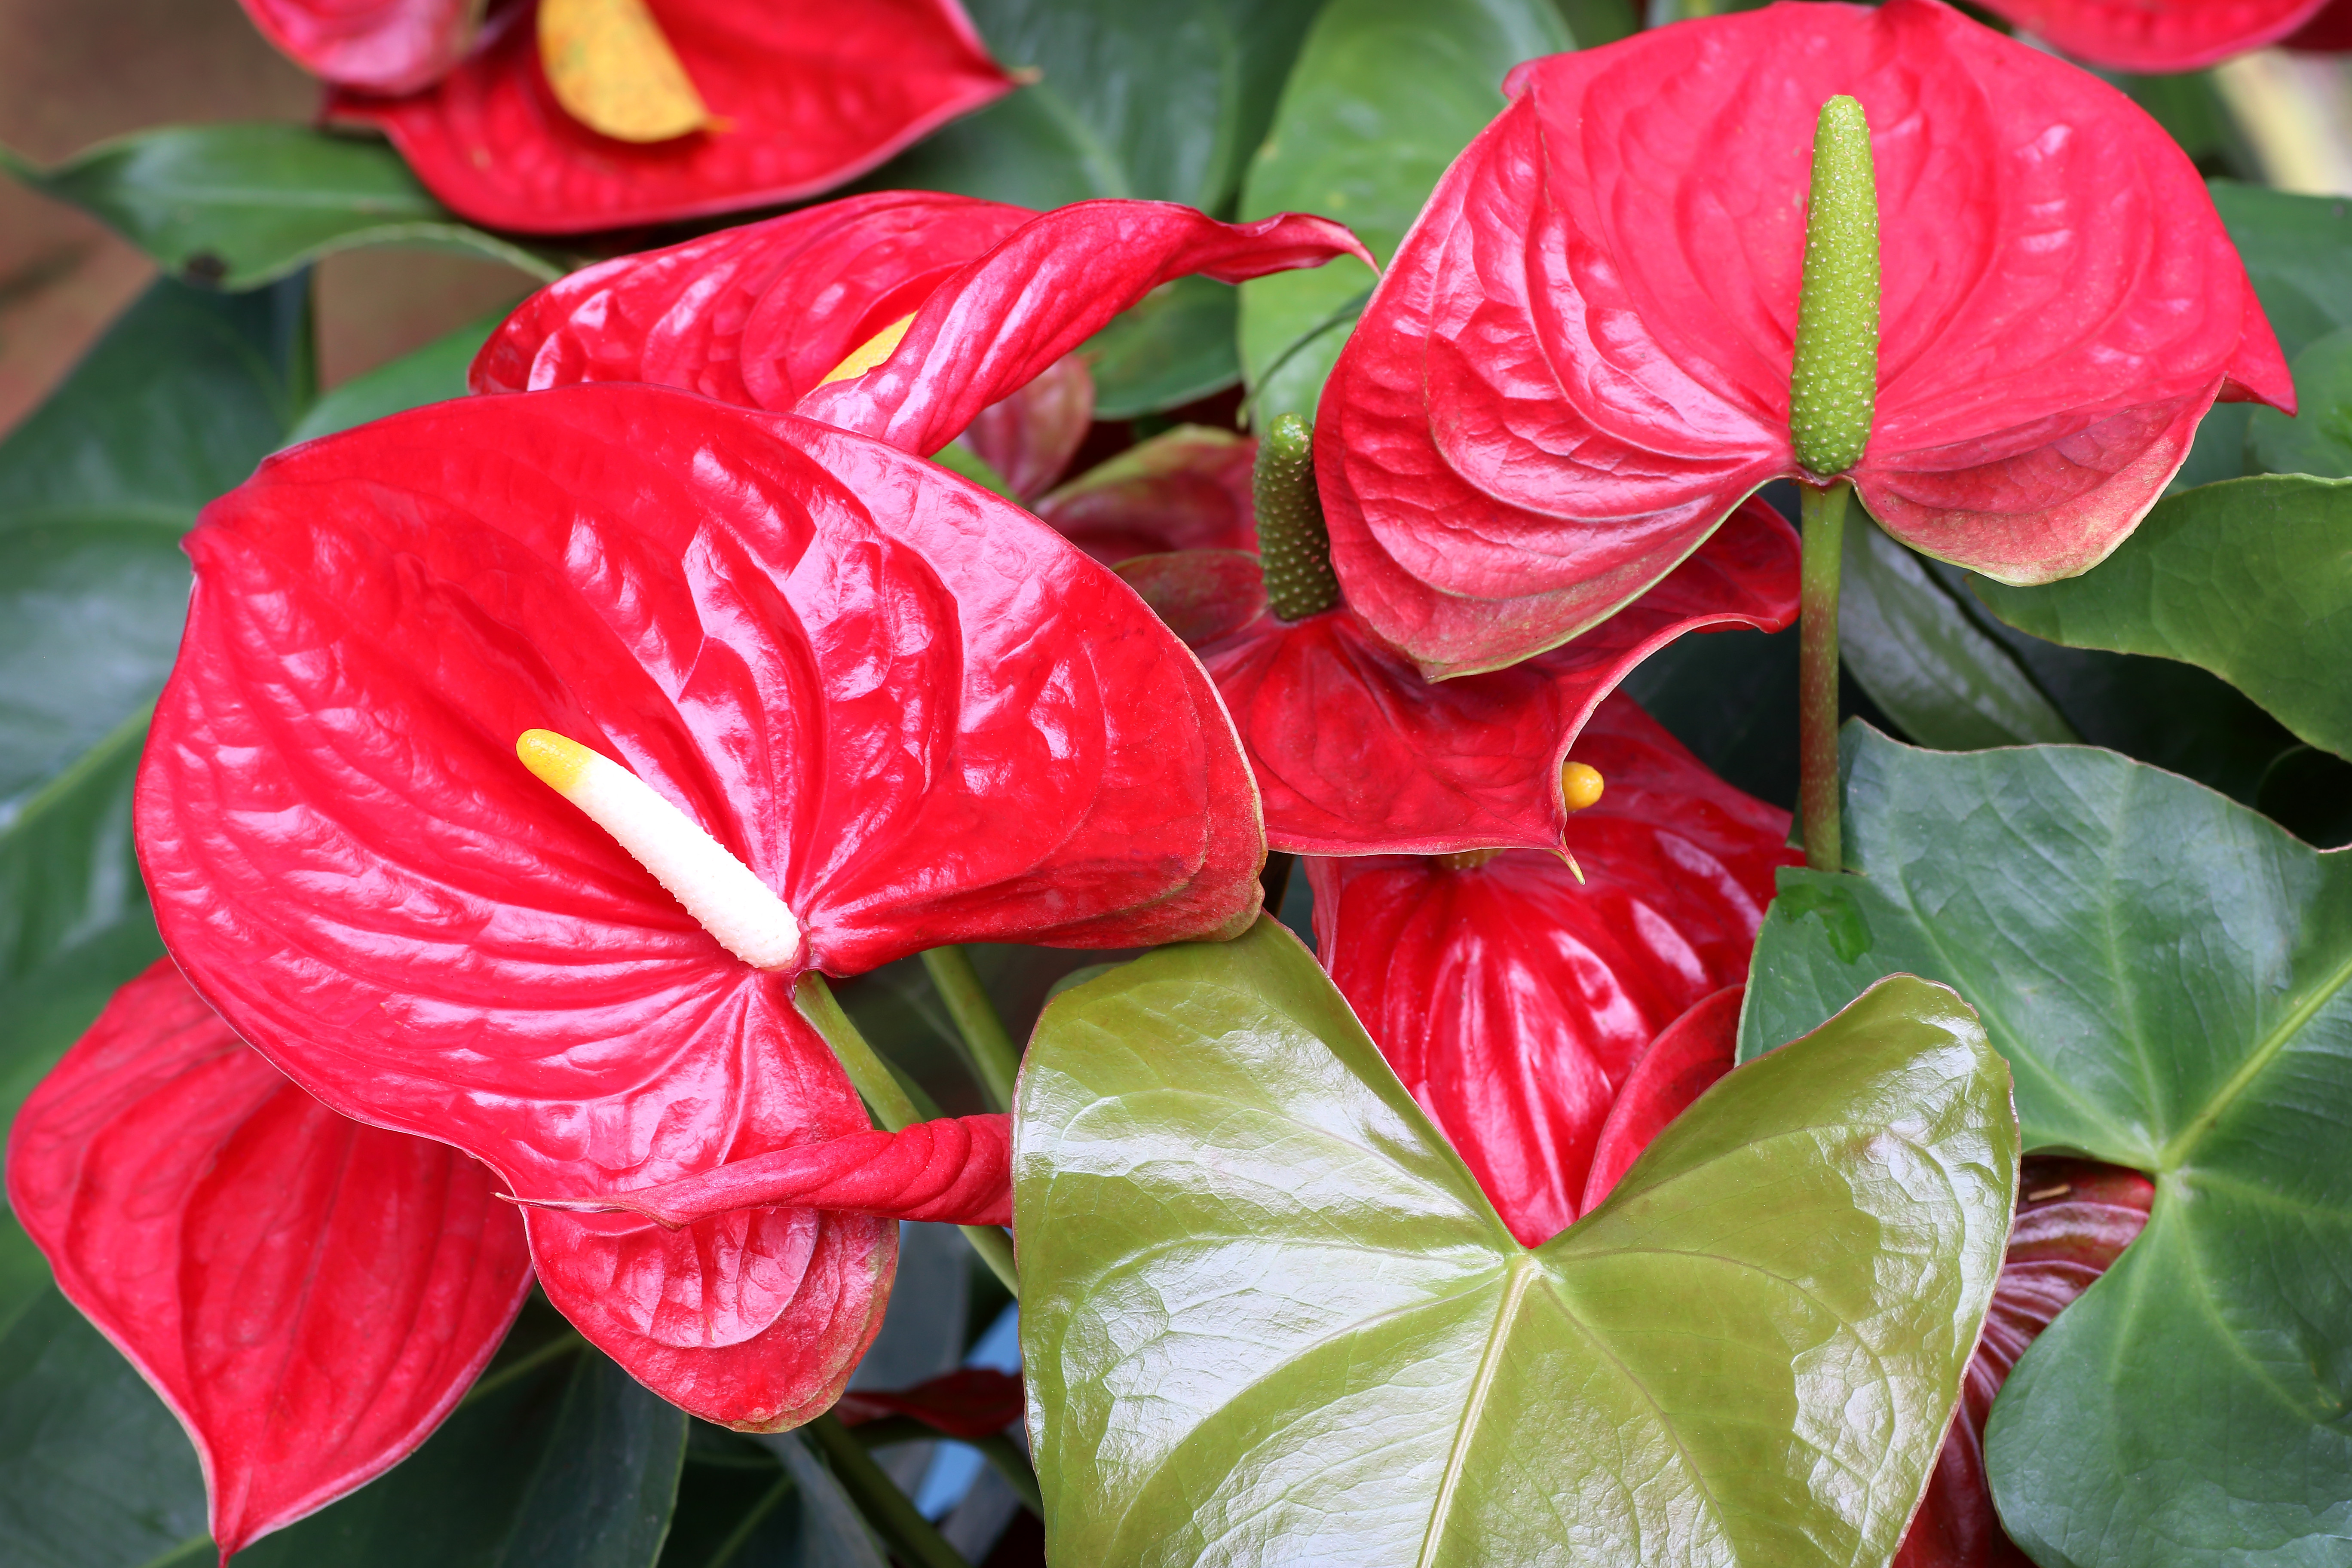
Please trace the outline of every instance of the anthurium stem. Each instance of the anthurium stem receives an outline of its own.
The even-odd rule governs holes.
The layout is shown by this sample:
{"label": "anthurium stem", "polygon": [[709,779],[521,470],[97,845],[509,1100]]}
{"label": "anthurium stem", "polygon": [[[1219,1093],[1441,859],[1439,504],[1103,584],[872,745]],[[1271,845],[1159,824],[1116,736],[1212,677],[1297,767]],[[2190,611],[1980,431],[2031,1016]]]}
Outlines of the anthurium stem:
{"label": "anthurium stem", "polygon": [[1838,721],[1840,683],[1838,619],[1843,526],[1852,484],[1842,479],[1828,487],[1801,486],[1801,542],[1799,719],[1801,817],[1808,866],[1814,870],[1842,870]]}
{"label": "anthurium stem", "polygon": [[[803,1016],[830,1047],[855,1088],[883,1128],[895,1131],[929,1119],[845,1011],[822,974],[812,970],[802,976],[795,989],[795,1001]],[[1003,1231],[992,1226],[961,1226],[969,1244],[1017,1300],[1020,1285],[1012,1244]]]}
{"label": "anthurium stem", "polygon": [[991,1108],[1002,1111],[1010,1110],[1021,1056],[988,994],[966,950],[955,944],[924,951],[922,960],[927,972],[955,1024],[969,1062]]}
{"label": "anthurium stem", "polygon": [[968,1563],[921,1514],[851,1432],[835,1416],[829,1414],[818,1416],[803,1429],[825,1457],[834,1475],[862,1514],[898,1558],[916,1568],[971,1568]]}

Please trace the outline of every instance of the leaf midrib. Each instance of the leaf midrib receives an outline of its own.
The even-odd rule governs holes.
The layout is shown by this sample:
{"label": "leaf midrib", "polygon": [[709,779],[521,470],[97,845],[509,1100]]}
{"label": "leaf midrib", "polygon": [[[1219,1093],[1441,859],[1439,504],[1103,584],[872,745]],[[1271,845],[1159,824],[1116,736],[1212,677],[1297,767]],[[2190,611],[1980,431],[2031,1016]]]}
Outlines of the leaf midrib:
{"label": "leaf midrib", "polygon": [[1509,1277],[1460,1417],[1444,1471],[1432,1504],[1430,1518],[1416,1568],[1433,1568],[1438,1561],[1447,1520],[1502,1359],[1502,1353],[1531,1284],[1542,1269],[1533,1254],[1525,1253],[1508,1262]]}
{"label": "leaf midrib", "polygon": [[2158,1152],[2158,1169],[2165,1173],[2176,1173],[2209,1131],[2313,1017],[2352,981],[2352,953],[2348,953],[2336,970],[2262,1037],[2240,1067],[2189,1123]]}

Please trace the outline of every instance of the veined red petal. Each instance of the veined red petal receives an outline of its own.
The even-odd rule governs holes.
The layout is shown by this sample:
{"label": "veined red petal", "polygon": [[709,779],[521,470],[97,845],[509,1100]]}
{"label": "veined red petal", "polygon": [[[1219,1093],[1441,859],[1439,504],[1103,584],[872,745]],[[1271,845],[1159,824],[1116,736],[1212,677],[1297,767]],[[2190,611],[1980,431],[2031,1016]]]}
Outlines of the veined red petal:
{"label": "veined red petal", "polygon": [[9,1140],[9,1205],[54,1268],[60,1289],[120,1347],[185,1426],[204,1464],[213,1534],[223,1557],[354,1489],[415,1449],[455,1405],[499,1345],[531,1282],[522,1226],[485,1168],[444,1143],[357,1123],[319,1103],[244,1044],[164,959],[126,985],[26,1102]]}
{"label": "veined red petal", "polygon": [[1992,1403],[2020,1355],[2061,1311],[2101,1276],[2145,1226],[2154,1197],[2154,1184],[2139,1173],[2087,1161],[2030,1155],[2022,1163],[2012,1234],[1979,1344],[1964,1375],[1961,1396],[1922,1503],[1893,1562],[1894,1568],[2031,1568],[2031,1561],[2003,1532],[1986,1481],[1982,1435]]}
{"label": "veined red petal", "polygon": [[1638,1055],[1696,1003],[1745,978],[1755,932],[1773,892],[1774,869],[1798,859],[1785,846],[1789,817],[1715,778],[1626,697],[1602,701],[1570,754],[1602,772],[1607,793],[1570,822],[1565,842],[1585,875],[1581,884],[1558,854],[1514,849],[1466,870],[1427,858],[1309,858],[1318,955],[1404,1085],[1446,1133],[1517,1237],[1533,1247],[1577,1219],[1604,1121]]}
{"label": "veined red petal", "polygon": [[1252,479],[1257,443],[1232,432],[1188,424],[1154,436],[1055,489],[1036,502],[1035,512],[1087,553],[1109,564],[1167,552],[1255,552],[1257,546]]}
{"label": "veined red petal", "polygon": [[1736,1066],[1738,1031],[1745,984],[1731,984],[1700,1000],[1658,1035],[1633,1062],[1600,1131],[1578,1213],[1587,1214],[1599,1205],[1650,1142],[1704,1091]]}
{"label": "veined red petal", "polygon": [[1514,663],[1599,623],[1671,570],[1759,482],[1798,471],[1786,422],[1814,118],[1830,95],[1859,97],[1872,123],[1884,269],[1875,425],[1853,479],[1872,512],[1900,538],[2010,582],[2084,570],[2127,534],[2178,467],[2203,409],[2225,389],[2288,408],[2294,397],[2276,343],[2196,170],[2164,131],[2118,90],[1930,0],[1895,0],[1878,8],[1798,3],[1678,24],[1604,47],[1529,62],[1512,76],[1514,100],[1449,170],[1374,294],[1324,392],[1317,451],[1336,568],[1349,601],[1376,630],[1434,672],[1461,673]]}
{"label": "veined red petal", "polygon": [[851,1390],[834,1409],[845,1426],[855,1426],[895,1415],[912,1416],[944,1435],[967,1440],[989,1436],[1024,1417],[1024,1390],[1021,1376],[992,1368],[962,1367],[903,1391]]}
{"label": "veined red petal", "polygon": [[311,74],[332,83],[373,93],[402,94],[425,88],[457,63],[469,47],[484,9],[481,0],[239,0],[250,18],[269,42]]}
{"label": "veined red petal", "polygon": [[666,142],[638,144],[606,138],[572,119],[558,103],[538,61],[535,3],[515,4],[491,18],[479,47],[428,90],[393,100],[338,92],[329,102],[332,117],[381,127],[434,195],[472,221],[520,233],[567,234],[711,215],[809,197],[856,176],[947,121],[1001,97],[1015,84],[989,57],[957,0],[869,0],[845,6],[808,0],[647,0],[651,13],[714,119],[710,128]]}
{"label": "veined red petal", "polygon": [[2325,8],[2329,0],[1988,0],[1988,8],[2069,55],[2102,68],[2121,71],[2159,74],[2200,70],[2248,50],[2286,38]]}
{"label": "veined red petal", "polygon": [[1597,628],[1551,651],[1507,668],[1432,684],[1346,607],[1287,624],[1263,609],[1241,628],[1196,645],[1237,726],[1257,777],[1270,847],[1307,855],[1433,854],[1495,847],[1559,849],[1570,819],[1560,795],[1560,768],[1593,710],[1643,658],[1684,633],[1716,626],[1785,627],[1797,616],[1798,536],[1769,507],[1754,500],[1654,589]]}

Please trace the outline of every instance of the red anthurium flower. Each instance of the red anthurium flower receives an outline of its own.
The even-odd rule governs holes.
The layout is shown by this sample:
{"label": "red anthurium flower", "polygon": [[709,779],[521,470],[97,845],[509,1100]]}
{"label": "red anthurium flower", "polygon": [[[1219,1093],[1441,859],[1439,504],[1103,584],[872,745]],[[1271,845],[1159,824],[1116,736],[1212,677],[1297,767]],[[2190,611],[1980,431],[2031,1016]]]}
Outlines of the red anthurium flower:
{"label": "red anthurium flower", "polygon": [[2148,73],[2169,73],[2200,69],[2252,48],[2281,41],[2291,47],[2342,47],[2307,41],[2300,33],[2331,9],[2331,0],[1988,0],[1988,8],[2072,56],[2108,69]]}
{"label": "red anthurium flower", "polygon": [[1872,128],[1883,272],[1874,425],[1851,478],[1874,518],[1906,543],[2011,583],[2039,583],[2086,570],[2128,533],[2185,458],[2200,418],[2217,397],[2294,405],[2279,349],[2194,168],[2168,135],[2125,96],[2081,70],[1977,25],[1933,0],[1892,0],[1879,8],[1801,3],[1678,24],[1600,48],[1529,62],[1509,79],[1510,105],[1452,165],[1376,290],[1322,395],[1317,454],[1335,566],[1349,600],[1380,635],[1438,675],[1492,668],[1528,657],[1601,621],[1684,560],[1758,484],[1801,472],[1788,426],[1814,119],[1832,95],[1858,97]]}
{"label": "red anthurium flower", "polygon": [[[328,106],[334,118],[380,126],[434,195],[473,221],[525,233],[569,233],[674,220],[805,198],[855,177],[944,123],[1010,91],[1015,80],[992,61],[957,0],[867,0],[847,6],[806,0],[646,0],[627,9],[645,37],[606,34],[607,68],[626,68],[651,53],[683,74],[688,120],[640,131],[609,121],[610,135],[583,121],[577,96],[560,97],[542,55],[541,0],[526,0],[492,15],[472,53],[426,89],[391,99],[338,91]],[[321,14],[330,0],[248,0],[275,13]],[[398,88],[352,81],[376,92]]]}
{"label": "red anthurium flower", "polygon": [[1024,1418],[1024,1390],[1021,1376],[992,1368],[961,1367],[904,1391],[853,1390],[845,1394],[834,1410],[845,1426],[856,1426],[893,1415],[909,1415],[948,1436],[971,1439],[988,1436]]}
{"label": "red anthurium flower", "polygon": [[2059,1313],[2102,1275],[2145,1226],[2155,1193],[2152,1182],[2137,1172],[2075,1159],[2030,1155],[2022,1163],[2014,1225],[1981,1337],[1965,1374],[1961,1396],[1924,1500],[1893,1563],[1895,1568],[2032,1568],[2031,1560],[2011,1542],[2000,1525],[1984,1470],[1983,1435],[1991,1405],[2018,1358]]}
{"label": "red anthurium flower", "polygon": [[1406,1087],[1453,1142],[1514,1234],[1531,1247],[1559,1231],[1602,1197],[1642,1145],[1731,1063],[1738,1005],[1722,993],[1742,983],[1777,868],[1798,860],[1785,846],[1789,817],[1717,779],[1627,698],[1613,695],[1599,706],[1572,753],[1608,779],[1601,802],[1577,814],[1566,837],[1586,879],[1581,884],[1558,855],[1513,849],[1493,857],[1309,858],[1318,954]]}
{"label": "red anthurium flower", "polygon": [[1202,426],[1181,426],[1151,437],[1050,491],[1034,504],[1035,513],[1096,559],[1113,564],[1141,555],[1204,550],[1255,552],[1257,542],[1251,480],[1257,443],[1252,438]]}
{"label": "red anthurium flower", "polygon": [[[160,702],[137,799],[139,846],[165,939],[197,987],[252,1044],[326,1102],[380,1124],[440,1136],[488,1163],[523,1200],[607,1200],[869,1131],[843,1072],[791,999],[803,971],[856,972],[931,945],[980,939],[1118,947],[1211,934],[1253,917],[1263,844],[1248,769],[1200,666],[1123,584],[1020,510],[936,467],[856,435],[651,386],[600,386],[438,405],[290,450],[208,510],[189,540],[196,580],[182,657]],[[529,1212],[530,1244],[549,1298],[635,1375],[698,1415],[748,1427],[781,1427],[824,1409],[877,1326],[896,1254],[887,1221],[783,1203],[717,1214],[673,1230],[637,1213]],[[805,1198],[812,1172],[766,1172]]]}
{"label": "red anthurium flower", "polygon": [[224,1562],[237,1549],[351,1491],[412,1452],[453,1408],[495,1351],[529,1290],[531,1268],[521,1221],[497,1195],[491,1173],[446,1144],[361,1124],[327,1109],[245,1046],[164,960],[121,990],[88,1032],[28,1098],[13,1128],[6,1167],[9,1205],[52,1265],[60,1289],[120,1347],[184,1425],[204,1464],[213,1534]]}
{"label": "red anthurium flower", "polygon": [[456,65],[470,46],[483,9],[479,0],[240,0],[251,20],[273,45],[314,76],[331,82],[374,93],[399,94],[424,89]]}
{"label": "red anthurium flower", "polygon": [[1594,710],[1640,660],[1685,632],[1711,627],[1782,628],[1796,617],[1799,543],[1793,530],[1762,501],[1749,501],[1695,554],[1628,609],[1564,646],[1508,668],[1431,684],[1347,605],[1287,622],[1269,609],[1255,557],[1205,550],[1130,559],[1119,570],[1198,651],[1226,703],[1256,772],[1270,847],[1313,856],[1440,853],[1501,847],[1559,850],[1570,817],[1562,792],[1562,765]]}
{"label": "red anthurium flower", "polygon": [[887,193],[855,197],[578,271],[528,299],[483,347],[470,376],[476,393],[535,390],[586,381],[646,382],[685,388],[721,401],[801,414],[924,456],[944,447],[992,405],[1034,382],[1119,312],[1164,282],[1193,272],[1233,282],[1366,252],[1345,228],[1322,219],[1289,215],[1230,226],[1170,203],[1095,200],[1044,213],[944,195]]}

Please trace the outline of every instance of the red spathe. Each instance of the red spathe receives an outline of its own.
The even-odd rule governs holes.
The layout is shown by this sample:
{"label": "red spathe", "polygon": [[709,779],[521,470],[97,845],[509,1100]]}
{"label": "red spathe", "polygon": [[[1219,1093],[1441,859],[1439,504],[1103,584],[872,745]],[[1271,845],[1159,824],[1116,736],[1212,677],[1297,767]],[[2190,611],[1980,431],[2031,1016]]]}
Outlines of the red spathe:
{"label": "red spathe", "polygon": [[2157,74],[2200,70],[2250,49],[2277,42],[2291,47],[2343,47],[2329,36],[2344,23],[2326,14],[2347,9],[2331,0],[1987,0],[1987,8],[2076,58],[2112,70]]}
{"label": "red spathe", "polygon": [[472,43],[481,6],[474,0],[240,0],[247,15],[268,41],[310,73],[330,82],[372,93],[402,94],[426,88],[457,63]]}

